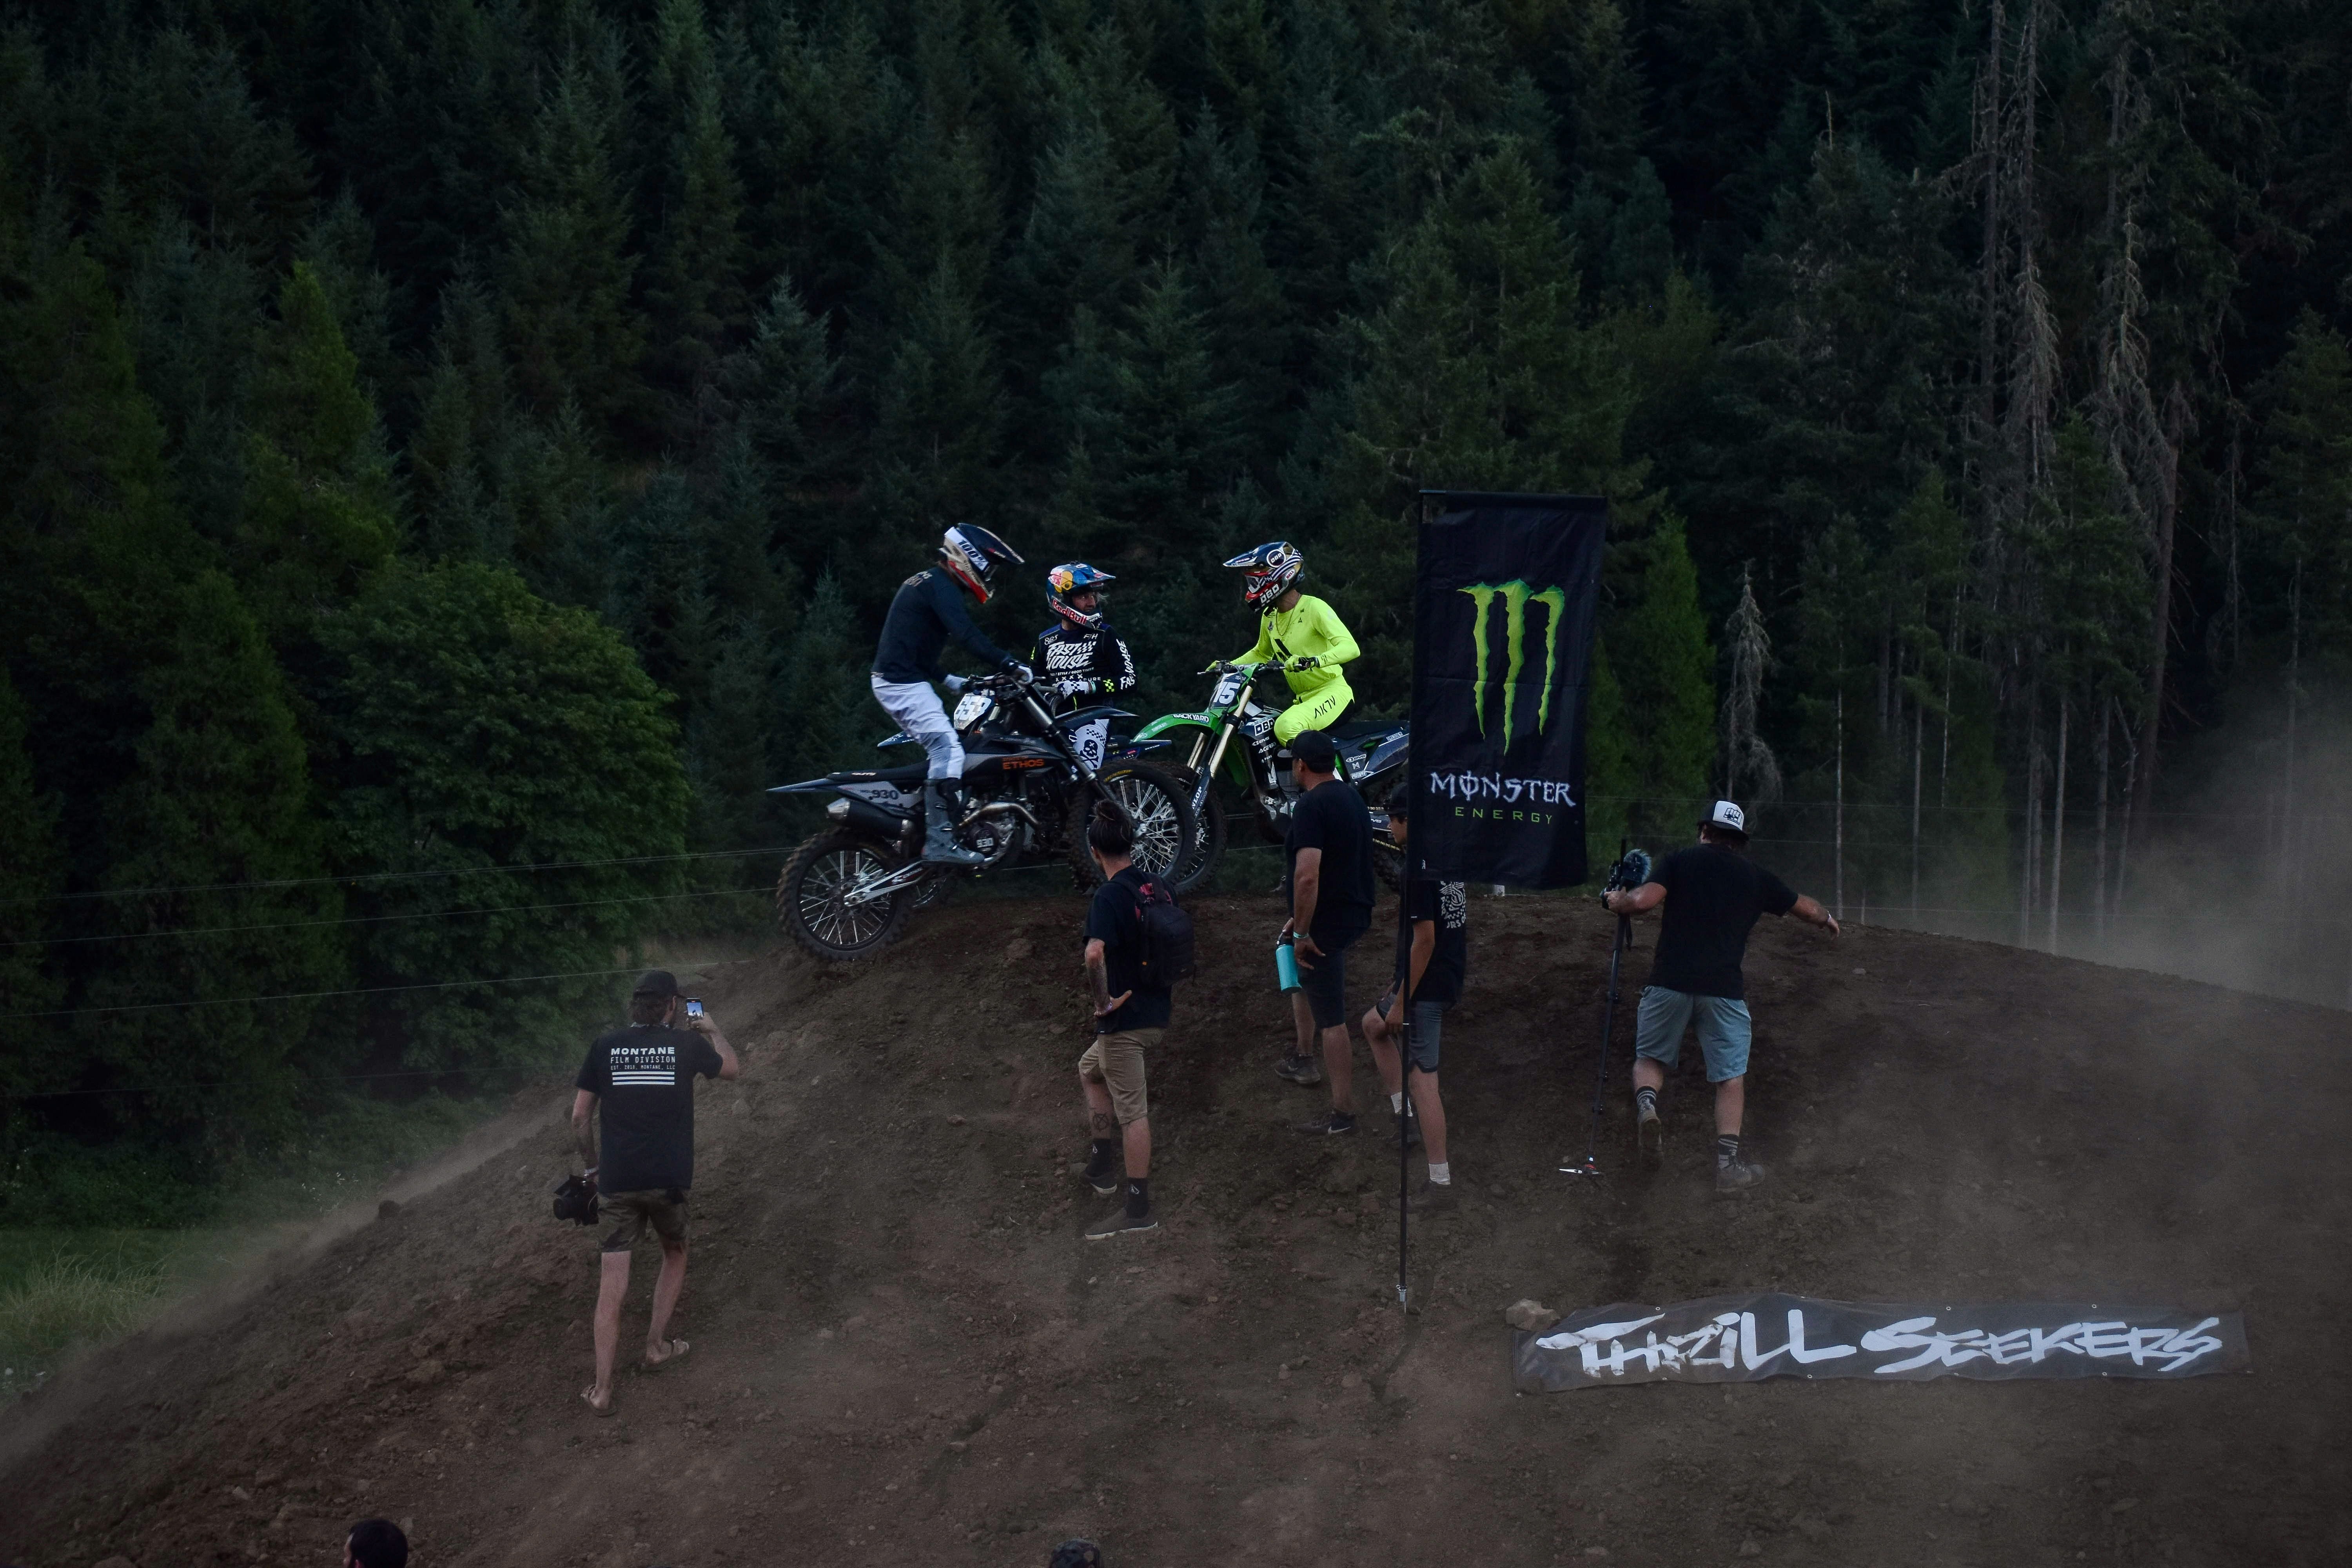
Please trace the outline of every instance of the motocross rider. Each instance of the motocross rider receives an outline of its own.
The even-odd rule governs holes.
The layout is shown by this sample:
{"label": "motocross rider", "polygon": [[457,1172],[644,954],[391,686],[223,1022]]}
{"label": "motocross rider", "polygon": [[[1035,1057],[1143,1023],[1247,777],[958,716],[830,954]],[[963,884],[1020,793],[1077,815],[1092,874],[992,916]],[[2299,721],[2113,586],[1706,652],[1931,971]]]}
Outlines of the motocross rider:
{"label": "motocross rider", "polygon": [[1359,645],[1329,605],[1320,598],[1303,594],[1296,584],[1303,566],[1303,554],[1287,541],[1276,541],[1226,561],[1225,567],[1244,571],[1244,600],[1261,613],[1260,637],[1251,649],[1231,661],[1235,664],[1280,662],[1294,700],[1286,709],[1255,719],[1245,729],[1263,765],[1272,764],[1277,746],[1286,746],[1304,730],[1330,730],[1342,721],[1355,700],[1341,667],[1360,656]]}
{"label": "motocross rider", "polygon": [[1091,696],[1108,697],[1132,689],[1138,679],[1129,645],[1105,624],[1107,603],[1101,588],[1116,578],[1082,562],[1054,566],[1047,574],[1048,605],[1058,619],[1037,636],[1031,661],[1043,685],[1055,695],[1055,711],[1066,710],[1076,700]]}
{"label": "motocross rider", "polygon": [[939,552],[942,564],[919,572],[904,582],[892,600],[875,658],[870,682],[877,701],[892,720],[924,747],[929,760],[925,792],[924,861],[974,866],[987,858],[955,844],[951,809],[959,804],[965,753],[932,682],[940,681],[952,692],[962,689],[963,677],[942,673],[939,658],[950,639],[985,663],[1029,679],[1032,672],[993,644],[974,624],[963,598],[967,593],[983,605],[991,595],[991,579],[1002,563],[1020,564],[1023,557],[986,529],[967,523],[948,528]]}

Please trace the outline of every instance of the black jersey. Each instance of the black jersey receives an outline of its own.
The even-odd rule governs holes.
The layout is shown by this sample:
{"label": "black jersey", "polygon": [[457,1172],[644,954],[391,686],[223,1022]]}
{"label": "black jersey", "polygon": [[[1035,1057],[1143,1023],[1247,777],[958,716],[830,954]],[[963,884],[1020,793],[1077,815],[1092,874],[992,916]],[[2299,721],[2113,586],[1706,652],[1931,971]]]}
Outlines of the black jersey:
{"label": "black jersey", "polygon": [[1039,682],[1050,689],[1063,680],[1085,679],[1090,684],[1087,699],[1113,696],[1134,689],[1138,679],[1129,646],[1107,626],[1086,631],[1058,621],[1039,634],[1030,661]]}

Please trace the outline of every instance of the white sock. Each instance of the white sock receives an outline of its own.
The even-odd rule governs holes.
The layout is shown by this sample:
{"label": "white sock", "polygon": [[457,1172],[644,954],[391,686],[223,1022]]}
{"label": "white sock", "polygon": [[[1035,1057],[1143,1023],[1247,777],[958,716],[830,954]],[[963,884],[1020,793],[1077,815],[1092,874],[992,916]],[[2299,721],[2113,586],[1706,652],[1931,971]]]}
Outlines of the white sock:
{"label": "white sock", "polygon": [[1450,1163],[1432,1162],[1428,1166],[1428,1179],[1433,1184],[1450,1184]]}
{"label": "white sock", "polygon": [[1390,1098],[1392,1112],[1398,1114],[1402,1114],[1402,1109],[1403,1096],[1402,1091],[1391,1092]]}

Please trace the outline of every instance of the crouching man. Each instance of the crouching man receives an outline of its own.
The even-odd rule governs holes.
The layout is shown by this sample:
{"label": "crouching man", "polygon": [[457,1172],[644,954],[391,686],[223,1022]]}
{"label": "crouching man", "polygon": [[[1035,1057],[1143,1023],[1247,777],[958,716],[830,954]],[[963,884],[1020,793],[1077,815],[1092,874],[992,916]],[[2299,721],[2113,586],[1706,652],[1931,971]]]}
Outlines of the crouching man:
{"label": "crouching man", "polygon": [[1743,812],[1735,803],[1718,799],[1699,826],[1700,843],[1664,857],[1643,887],[1607,893],[1604,902],[1612,914],[1633,915],[1664,906],[1652,971],[1640,1004],[1633,1073],[1638,1144],[1646,1162],[1661,1159],[1663,1126],[1656,1108],[1665,1072],[1678,1060],[1683,1035],[1695,1024],[1715,1098],[1717,1189],[1738,1193],[1763,1180],[1764,1171],[1742,1156],[1744,1084],[1753,1029],[1744,997],[1743,960],[1748,936],[1759,915],[1790,915],[1836,936],[1840,924],[1817,900],[1793,893],[1777,876],[1748,860]]}
{"label": "crouching man", "polygon": [[[634,1246],[650,1231],[658,1240],[663,1258],[655,1289],[643,1366],[650,1371],[687,1353],[688,1342],[667,1338],[668,1323],[681,1292],[686,1271],[688,1201],[693,1176],[693,1110],[696,1077],[739,1078],[739,1059],[715,1023],[693,1002],[680,1027],[675,1026],[687,1005],[671,973],[657,970],[644,974],[632,993],[629,1025],[594,1041],[578,1075],[572,1121],[577,1148],[597,1193],[604,1235],[599,1297],[594,1318],[595,1377],[582,1396],[598,1416],[611,1415],[621,1306],[628,1287]],[[604,1145],[600,1164],[595,1127],[600,1106]]]}

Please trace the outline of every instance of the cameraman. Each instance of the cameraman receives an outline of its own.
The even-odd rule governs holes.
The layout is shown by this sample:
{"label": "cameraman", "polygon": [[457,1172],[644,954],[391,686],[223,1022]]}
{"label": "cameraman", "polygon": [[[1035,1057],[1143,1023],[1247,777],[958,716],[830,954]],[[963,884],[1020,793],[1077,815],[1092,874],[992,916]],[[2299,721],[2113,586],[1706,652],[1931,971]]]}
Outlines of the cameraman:
{"label": "cameraman", "polygon": [[[685,1002],[670,972],[647,972],[632,990],[630,1025],[594,1041],[577,1077],[572,1121],[576,1144],[609,1228],[604,1239],[599,1297],[594,1318],[595,1380],[582,1396],[598,1416],[611,1415],[621,1306],[628,1287],[634,1245],[651,1229],[662,1250],[643,1364],[649,1371],[687,1353],[688,1342],[666,1337],[668,1322],[682,1289],[687,1263],[688,1196],[692,1184],[694,1081],[697,1076],[737,1079],[740,1064],[727,1039],[697,1004],[684,1028],[673,1027]],[[604,1157],[600,1167],[594,1125],[601,1104]]]}
{"label": "cameraman", "polygon": [[1141,906],[1146,879],[1132,864],[1132,836],[1126,818],[1105,804],[1098,805],[1086,830],[1089,851],[1103,879],[1093,894],[1085,928],[1084,961],[1094,1000],[1094,1039],[1077,1062],[1082,1091],[1088,1110],[1092,1148],[1085,1176],[1099,1194],[1124,1189],[1124,1206],[1085,1232],[1090,1241],[1156,1228],[1158,1222],[1149,1193],[1151,1151],[1145,1058],[1148,1050],[1158,1044],[1172,1015],[1171,992],[1141,984],[1146,937]]}
{"label": "cameraman", "polygon": [[1664,905],[1649,984],[1644,987],[1638,1015],[1633,1077],[1638,1143],[1646,1161],[1662,1157],[1663,1130],[1657,1111],[1657,1093],[1679,1056],[1683,1034],[1695,1021],[1709,1079],[1716,1084],[1716,1165],[1717,1192],[1738,1192],[1760,1183],[1765,1172],[1741,1156],[1745,1077],[1752,1036],[1742,968],[1748,937],[1760,914],[1791,914],[1836,936],[1840,924],[1815,900],[1794,894],[1780,879],[1748,859],[1744,814],[1735,803],[1717,799],[1699,826],[1700,844],[1665,856],[1641,888],[1607,893],[1603,902],[1612,913],[1631,916]]}

